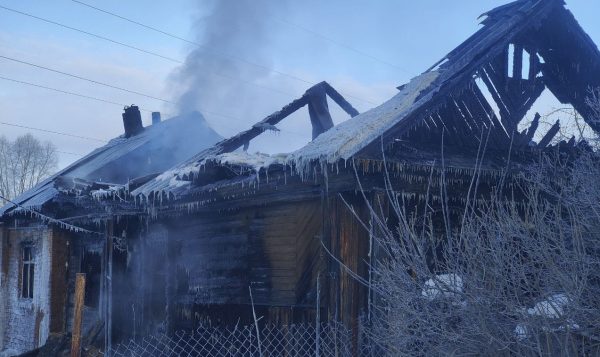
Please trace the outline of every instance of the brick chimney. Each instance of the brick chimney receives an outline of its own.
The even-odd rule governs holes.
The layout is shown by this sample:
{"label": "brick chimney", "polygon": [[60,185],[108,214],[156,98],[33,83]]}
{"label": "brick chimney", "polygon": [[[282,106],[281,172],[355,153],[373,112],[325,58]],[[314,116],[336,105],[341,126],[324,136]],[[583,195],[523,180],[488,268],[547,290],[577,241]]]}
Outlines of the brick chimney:
{"label": "brick chimney", "polygon": [[135,135],[139,133],[144,130],[142,123],[141,114],[139,110],[138,106],[133,105],[124,108],[124,112],[122,115],[125,134],[127,138]]}

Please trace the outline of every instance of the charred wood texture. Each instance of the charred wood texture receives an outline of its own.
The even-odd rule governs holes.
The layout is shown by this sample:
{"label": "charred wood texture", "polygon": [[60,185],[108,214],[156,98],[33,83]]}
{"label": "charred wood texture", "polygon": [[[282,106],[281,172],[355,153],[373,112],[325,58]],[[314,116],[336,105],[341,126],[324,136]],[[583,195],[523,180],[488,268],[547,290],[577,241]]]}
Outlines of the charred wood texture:
{"label": "charred wood texture", "polygon": [[548,131],[540,141],[538,144],[539,147],[543,148],[547,146],[552,140],[559,131],[560,129],[560,123],[558,119],[555,123]]}
{"label": "charred wood texture", "polygon": [[348,114],[353,117],[358,115],[358,111],[348,102],[332,87],[326,82],[321,82],[308,89],[301,97],[284,106],[281,110],[275,112],[253,125],[250,129],[243,131],[232,137],[221,141],[214,146],[201,152],[194,157],[194,160],[200,160],[211,155],[217,155],[233,151],[248,144],[253,139],[267,130],[273,130],[277,124],[290,115],[304,106],[308,105],[311,122],[313,126],[313,138],[332,127],[333,123],[328,108],[326,94],[332,99]]}
{"label": "charred wood texture", "polygon": [[74,316],[72,336],[71,353],[71,357],[78,357],[81,355],[82,329],[83,312],[85,292],[85,287],[86,283],[85,274],[79,272],[76,277],[75,290],[75,299]]}
{"label": "charred wood texture", "polygon": [[325,88],[321,86],[311,88],[309,93],[308,108],[310,118],[312,126],[312,138],[313,140],[322,133],[333,127],[333,121],[330,114],[325,93]]}
{"label": "charred wood texture", "polygon": [[571,12],[561,7],[555,7],[551,15],[546,18],[542,26],[534,29],[530,35],[530,40],[539,44],[539,52],[545,62],[541,68],[546,84],[559,101],[572,104],[577,111],[581,114],[588,125],[597,132],[600,131],[600,124],[585,100],[589,95],[589,89],[600,88],[600,52],[591,39],[580,26]]}
{"label": "charred wood texture", "polygon": [[128,138],[137,134],[144,130],[142,123],[141,114],[138,107],[134,105],[127,107],[126,106],[122,115],[124,127],[125,137]]}

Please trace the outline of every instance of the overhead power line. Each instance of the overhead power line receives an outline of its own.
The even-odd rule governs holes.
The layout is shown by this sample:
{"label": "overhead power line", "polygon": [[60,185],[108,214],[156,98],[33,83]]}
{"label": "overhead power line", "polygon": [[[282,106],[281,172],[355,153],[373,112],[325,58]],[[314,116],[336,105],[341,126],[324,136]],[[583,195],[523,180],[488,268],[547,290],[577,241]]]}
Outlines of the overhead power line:
{"label": "overhead power line", "polygon": [[[195,46],[204,50],[205,53],[215,56],[233,60],[272,72],[285,77],[311,85],[317,84],[314,82],[292,74],[275,69],[265,65],[236,56],[228,54],[215,52],[206,45],[190,40],[180,36],[160,29],[120,15],[116,13],[106,10],[97,7],[79,0],[71,0],[74,2],[92,9],[120,19],[161,34]],[[363,101],[372,104],[377,104],[370,101],[346,93],[342,93],[347,97]],[[379,61],[394,67],[399,68],[384,61],[378,60]],[[353,50],[358,53],[363,54],[361,51]],[[369,57],[375,59],[373,56],[367,55]],[[348,48],[350,46],[341,45]],[[329,41],[334,41],[330,39]]]}
{"label": "overhead power line", "polygon": [[407,74],[411,74],[407,70],[394,64],[387,61],[383,60],[368,53],[360,50],[331,38],[315,31],[311,29],[298,24],[287,21],[278,17],[273,17],[274,20],[292,27],[296,28],[313,35],[318,37],[324,40],[351,51],[393,68],[401,71]]}
{"label": "overhead power line", "polygon": [[168,100],[136,91],[124,88],[95,80],[81,76],[65,72],[44,66],[21,60],[1,55],[0,54],[0,58],[34,67],[63,75],[82,80],[87,81],[99,85],[111,88],[153,99],[161,101],[172,104],[174,104],[173,102]]}
{"label": "overhead power line", "polygon": [[[0,79],[17,83],[31,86],[53,91],[61,93],[79,97],[101,102],[107,103],[108,104],[117,105],[121,107],[127,106],[127,104],[120,103],[100,98],[85,95],[64,90],[56,88],[46,86],[24,81],[14,79],[2,76],[0,76]],[[152,112],[154,111],[142,108],[141,108],[139,109],[148,112]]]}
{"label": "overhead power line", "polygon": [[[103,36],[70,26],[51,20],[0,5],[0,9],[2,9],[25,16],[41,21],[61,27],[103,40],[115,44],[138,51],[145,54],[150,55],[179,64],[183,64],[186,62],[166,56],[165,56],[156,52],[150,51]],[[271,87],[261,85],[256,83],[231,76],[222,73],[214,72],[209,72],[212,74],[235,81],[243,83],[288,96],[296,96],[294,94]]]}
{"label": "overhead power line", "polygon": [[81,33],[106,41],[132,49],[167,60],[178,63],[185,63],[182,61],[169,57],[131,45],[106,37],[93,33],[77,28],[73,27],[51,20],[21,11],[0,5],[0,8],[8,11],[32,18],[41,21]]}
{"label": "overhead power line", "polygon": [[[11,78],[0,76],[0,80],[4,80],[12,82],[31,86],[53,91],[60,93],[97,101],[122,107],[127,106],[125,104],[90,96],[85,95],[64,90],[58,88],[50,87],[29,82],[18,80]],[[41,131],[57,134],[82,138],[83,139],[89,139],[102,142],[107,142],[106,140],[96,139],[47,130],[19,125],[10,123],[0,122],[0,124],[7,125]],[[241,123],[245,121],[240,118],[216,112],[208,110],[202,110],[204,113],[235,120]],[[147,112],[152,112],[154,111],[140,107],[139,110]],[[287,130],[283,131],[291,133],[298,135],[302,135],[299,133]],[[235,131],[240,129],[238,128],[234,128],[230,126],[225,126]]]}
{"label": "overhead power line", "polygon": [[58,153],[70,155],[82,157],[80,156],[83,156],[83,154],[77,153],[68,152],[64,151],[57,150]]}
{"label": "overhead power line", "polygon": [[0,125],[4,125],[9,126],[21,128],[43,132],[60,135],[65,136],[82,139],[92,141],[100,142],[105,143],[109,141],[101,139],[100,139],[73,134],[62,132],[44,129],[33,127],[17,124],[5,122],[0,122]]}
{"label": "overhead power line", "polygon": [[[149,95],[139,92],[112,85],[107,83],[101,82],[80,76],[39,65],[9,57],[0,55],[0,58],[31,66],[53,72],[67,76],[90,82],[95,84],[104,86],[139,95],[153,99],[159,100],[171,104],[176,104],[175,102],[165,99]],[[2,79],[19,83],[38,87],[71,95],[75,95],[89,99],[97,100],[111,104],[121,104],[94,97],[87,96],[58,89],[44,86],[28,82],[21,81],[3,77],[0,77]],[[227,115],[206,110],[202,110],[207,113],[231,119],[242,120],[239,118]]]}
{"label": "overhead power line", "polygon": [[[165,31],[157,28],[131,19],[117,14],[78,0],[71,0],[74,2],[98,11],[123,20],[164,35],[182,41],[200,48],[206,49],[209,47],[202,44]],[[286,77],[309,84],[316,84],[313,82],[302,78],[285,72],[274,69],[268,66],[257,63],[235,56],[227,54],[219,53],[213,51],[208,53],[210,54],[238,61],[273,72]]]}

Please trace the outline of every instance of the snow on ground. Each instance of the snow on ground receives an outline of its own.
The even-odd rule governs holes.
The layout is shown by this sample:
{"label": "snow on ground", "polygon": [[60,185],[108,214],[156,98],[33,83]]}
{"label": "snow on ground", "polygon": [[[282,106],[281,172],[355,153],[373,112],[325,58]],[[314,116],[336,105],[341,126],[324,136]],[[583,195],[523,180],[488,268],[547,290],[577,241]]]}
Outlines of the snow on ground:
{"label": "snow on ground", "polygon": [[[533,317],[541,317],[549,319],[559,319],[565,317],[565,311],[572,300],[566,293],[557,293],[537,303],[531,308],[523,309],[523,313]],[[542,331],[555,331],[576,330],[581,327],[571,319],[567,319],[558,326],[550,328],[546,326],[542,326]],[[518,324],[515,328],[514,332],[517,339],[522,340],[530,337],[529,329],[523,324]]]}
{"label": "snow on ground", "polygon": [[463,291],[463,280],[458,274],[443,274],[437,275],[433,278],[427,280],[424,284],[421,295],[431,301],[435,299],[444,297],[455,298],[459,298]]}
{"label": "snow on ground", "polygon": [[541,316],[549,318],[558,318],[564,315],[564,311],[567,306],[570,302],[570,298],[564,293],[552,295],[545,300],[539,302],[534,305],[534,307],[527,310],[528,314],[534,316]]}
{"label": "snow on ground", "polygon": [[529,333],[527,327],[521,324],[518,324],[515,328],[514,333],[518,340],[523,340],[528,338],[529,337]]}

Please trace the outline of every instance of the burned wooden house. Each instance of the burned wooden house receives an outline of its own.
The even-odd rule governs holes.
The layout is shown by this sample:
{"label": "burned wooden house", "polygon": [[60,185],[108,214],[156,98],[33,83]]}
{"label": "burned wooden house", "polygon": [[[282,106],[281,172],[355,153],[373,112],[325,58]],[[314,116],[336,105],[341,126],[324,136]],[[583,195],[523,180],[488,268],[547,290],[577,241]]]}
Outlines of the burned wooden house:
{"label": "burned wooden house", "polygon": [[[92,233],[102,229],[100,224],[110,212],[96,203],[94,196],[82,197],[81,193],[93,190],[96,196],[103,195],[135,178],[166,169],[175,161],[183,160],[194,152],[213,144],[221,138],[208,127],[204,119],[197,113],[161,121],[158,113],[153,114],[153,125],[144,128],[139,110],[136,106],[126,107],[123,115],[124,133],[16,198],[0,209],[2,220],[0,227],[2,262],[0,293],[0,349],[16,355],[43,345],[50,334],[68,331],[72,320],[73,288],[75,272],[87,272],[89,281],[86,297],[87,314],[86,323],[90,326],[101,317],[101,273],[103,269],[103,236]],[[181,142],[187,143],[183,148]]]}
{"label": "burned wooden house", "polygon": [[[157,258],[151,254],[144,259],[164,261],[164,267],[155,273],[173,286],[164,293],[165,317],[176,328],[190,327],[205,317],[234,320],[250,313],[250,288],[254,304],[268,320],[288,322],[314,318],[318,308],[321,315],[354,327],[360,314],[368,309],[369,291],[351,275],[357,274],[368,282],[368,265],[375,256],[367,230],[359,223],[369,221],[366,203],[385,192],[384,176],[391,175],[395,190],[401,193],[408,207],[417,207],[427,194],[433,205],[446,201],[458,212],[465,203],[468,186],[477,164],[483,176],[477,199],[484,199],[505,170],[511,154],[511,171],[516,172],[545,150],[587,148],[585,141],[555,141],[560,122],[538,133],[540,117],[529,111],[546,88],[564,103],[572,105],[595,131],[599,128],[586,101],[590,89],[600,86],[600,56],[597,48],[560,0],[520,0],[485,13],[481,29],[422,74],[398,88],[400,92],[382,105],[358,115],[349,109],[352,118],[321,133],[330,121],[313,103],[309,108],[314,137],[305,147],[286,155],[268,156],[237,151],[265,125],[276,125],[282,114],[297,106],[296,102],[256,124],[253,128],[196,155],[131,192],[134,198],[143,203],[152,218],[147,230],[146,244],[164,244],[167,254]],[[427,181],[433,170],[436,177],[445,172],[446,198],[435,184],[428,194]]]}
{"label": "burned wooden house", "polygon": [[[112,304],[105,305],[108,340],[138,337],[158,330],[169,331],[191,328],[201,323],[230,324],[252,320],[252,310],[264,317],[261,323],[285,324],[322,318],[340,321],[354,329],[360,316],[369,310],[368,265],[378,256],[367,229],[361,224],[370,220],[367,204],[385,193],[387,176],[408,207],[417,207],[427,196],[432,205],[447,202],[457,213],[463,207],[474,170],[482,172],[480,188],[475,199],[484,199],[507,168],[516,173],[544,151],[588,149],[586,141],[555,141],[561,123],[542,130],[539,117],[529,111],[546,88],[561,102],[572,106],[595,132],[600,128],[586,101],[591,89],[600,87],[600,53],[561,0],[519,0],[484,13],[481,29],[408,84],[398,86],[399,93],[381,105],[360,114],[326,82],[311,88],[300,98],[230,139],[226,139],[161,173],[133,179],[126,187],[117,187],[100,196],[95,188],[81,189],[81,197],[97,196],[100,202],[87,211],[90,218],[102,222],[106,239],[112,242],[115,236],[124,238],[125,251],[104,250],[112,256],[110,288]],[[252,139],[276,127],[286,116],[306,105],[313,130],[313,140],[304,147],[285,155],[248,154],[245,150]],[[334,127],[328,110],[328,97],[343,108],[351,118]],[[427,190],[430,176],[444,177]],[[70,274],[80,266],[70,264],[63,274]],[[10,223],[5,223],[4,236],[11,238]],[[74,209],[63,220],[82,215]],[[2,271],[15,279],[17,272]],[[3,247],[11,240],[3,237]]]}

